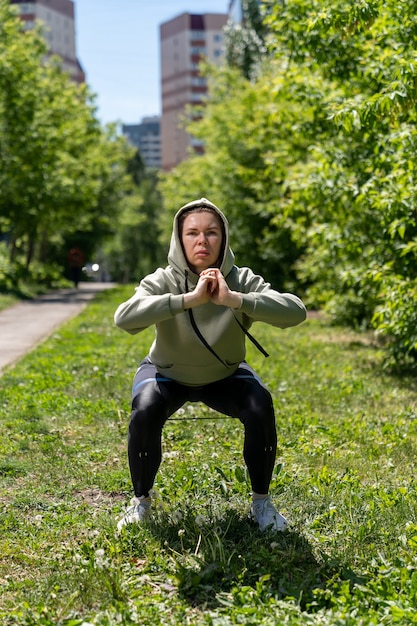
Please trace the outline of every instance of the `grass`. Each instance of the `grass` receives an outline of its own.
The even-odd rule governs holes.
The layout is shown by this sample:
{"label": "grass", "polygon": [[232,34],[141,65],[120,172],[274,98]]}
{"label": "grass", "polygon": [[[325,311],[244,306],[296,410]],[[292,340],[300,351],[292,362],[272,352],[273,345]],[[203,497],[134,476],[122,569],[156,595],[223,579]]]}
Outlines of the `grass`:
{"label": "grass", "polygon": [[263,535],[246,519],[250,489],[242,462],[242,428],[236,420],[222,418],[200,404],[186,405],[164,429],[164,461],[157,478],[155,512],[150,524],[115,533],[115,522],[131,496],[126,450],[130,384],[137,362],[145,355],[153,336],[153,328],[133,338],[114,327],[111,319],[116,306],[133,292],[129,287],[102,293],[82,312],[0,378],[0,539],[1,623],[7,625],[114,625],[118,624],[299,625],[417,624],[417,488],[415,484],[417,428],[417,389],[414,377],[396,378],[381,370],[382,356],[371,337],[328,326],[323,318],[311,319],[297,328],[282,331],[261,325],[255,327],[256,336],[272,355],[266,360],[249,345],[248,358],[273,392],[277,414],[279,453],[271,491],[282,512],[292,521],[288,533]]}
{"label": "grass", "polygon": [[16,296],[9,294],[0,293],[0,311],[5,309],[10,306],[17,303],[19,300]]}

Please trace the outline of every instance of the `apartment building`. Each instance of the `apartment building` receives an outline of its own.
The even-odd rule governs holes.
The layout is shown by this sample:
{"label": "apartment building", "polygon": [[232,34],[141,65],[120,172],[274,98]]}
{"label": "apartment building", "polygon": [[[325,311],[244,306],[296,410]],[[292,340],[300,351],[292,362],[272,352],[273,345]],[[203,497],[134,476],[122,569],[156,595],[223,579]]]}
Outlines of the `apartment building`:
{"label": "apartment building", "polygon": [[188,157],[190,150],[201,154],[204,148],[181,127],[181,120],[185,114],[186,105],[198,105],[204,102],[207,92],[206,80],[200,73],[200,60],[205,59],[218,65],[222,63],[224,58],[223,29],[228,19],[228,14],[207,14],[199,15],[184,13],[160,25],[160,46],[162,110],[161,123],[161,161],[163,170],[168,171]]}
{"label": "apartment building", "polygon": [[44,36],[49,46],[51,54],[58,55],[62,60],[63,69],[69,73],[75,82],[81,83],[85,81],[85,75],[81,66],[77,58],[76,49],[75,24],[75,15],[74,2],[71,0],[33,0],[29,1],[15,0],[10,0],[10,4],[18,5],[21,18],[25,23],[27,29],[33,28],[36,20],[41,20],[45,27]]}
{"label": "apartment building", "polygon": [[122,132],[131,145],[135,146],[139,151],[146,167],[153,168],[161,168],[161,153],[160,130],[160,120],[159,116],[154,116],[150,117],[144,117],[140,124],[122,124]]}

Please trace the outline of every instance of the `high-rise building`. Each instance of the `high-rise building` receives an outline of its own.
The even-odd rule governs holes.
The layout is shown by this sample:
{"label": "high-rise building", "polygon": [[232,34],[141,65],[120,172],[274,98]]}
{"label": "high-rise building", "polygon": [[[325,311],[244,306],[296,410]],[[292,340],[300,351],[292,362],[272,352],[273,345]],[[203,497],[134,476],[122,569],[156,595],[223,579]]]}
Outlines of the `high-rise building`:
{"label": "high-rise building", "polygon": [[10,3],[19,6],[21,18],[24,22],[27,29],[33,28],[36,20],[40,20],[44,25],[45,30],[44,35],[50,49],[50,53],[61,57],[63,70],[69,72],[74,81],[80,83],[85,81],[85,75],[81,66],[77,58],[76,49],[75,24],[75,17],[74,2],[71,0],[33,0],[29,1],[15,0],[10,0]]}
{"label": "high-rise building", "polygon": [[160,127],[160,120],[159,116],[143,117],[141,124],[126,124],[122,125],[122,132],[129,142],[138,149],[146,167],[159,169],[161,165]]}
{"label": "high-rise building", "polygon": [[223,30],[228,18],[228,14],[209,14],[197,15],[184,13],[160,25],[161,76],[162,98],[161,139],[161,157],[163,170],[170,170],[186,158],[191,150],[197,153],[203,152],[203,147],[181,127],[181,118],[185,115],[186,105],[198,105],[204,102],[207,91],[206,79],[201,75],[199,65],[202,58],[218,65],[222,63],[224,58]]}

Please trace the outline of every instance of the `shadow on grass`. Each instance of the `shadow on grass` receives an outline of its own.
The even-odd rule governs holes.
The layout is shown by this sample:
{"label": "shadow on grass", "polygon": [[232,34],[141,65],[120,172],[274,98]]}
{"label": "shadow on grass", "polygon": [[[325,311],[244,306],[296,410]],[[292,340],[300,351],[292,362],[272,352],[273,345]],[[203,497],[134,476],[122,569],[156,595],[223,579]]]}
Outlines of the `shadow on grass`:
{"label": "shadow on grass", "polygon": [[[163,518],[149,525],[149,532],[160,541],[162,549],[169,549],[174,556],[176,567],[176,580],[180,597],[194,607],[213,609],[224,603],[225,596],[230,594],[240,602],[256,598],[265,602],[271,597],[277,600],[293,597],[302,610],[309,610],[310,605],[317,600],[315,590],[324,589],[331,579],[357,581],[358,577],[351,571],[344,569],[342,565],[324,558],[319,561],[314,555],[309,542],[299,533],[292,531],[281,533],[262,533],[248,520],[231,511],[222,519],[201,527],[198,533],[187,530],[187,519],[177,525]],[[319,604],[324,602],[323,596]]]}

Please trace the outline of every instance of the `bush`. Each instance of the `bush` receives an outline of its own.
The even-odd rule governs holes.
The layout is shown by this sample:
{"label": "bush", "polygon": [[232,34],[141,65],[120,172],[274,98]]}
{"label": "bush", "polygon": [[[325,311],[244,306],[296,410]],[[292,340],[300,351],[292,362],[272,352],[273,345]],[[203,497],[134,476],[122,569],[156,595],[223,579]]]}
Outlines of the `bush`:
{"label": "bush", "polygon": [[388,338],[386,365],[393,367],[416,367],[417,359],[417,279],[409,279],[395,276],[385,289],[383,296],[383,303],[376,310],[372,321],[376,330]]}
{"label": "bush", "polygon": [[52,264],[46,265],[34,262],[28,270],[20,258],[15,261],[10,260],[7,248],[4,244],[0,244],[0,293],[7,294],[14,294],[20,297],[29,298],[37,294],[42,293],[50,289],[69,286],[71,283],[63,277],[62,268],[56,264]]}

